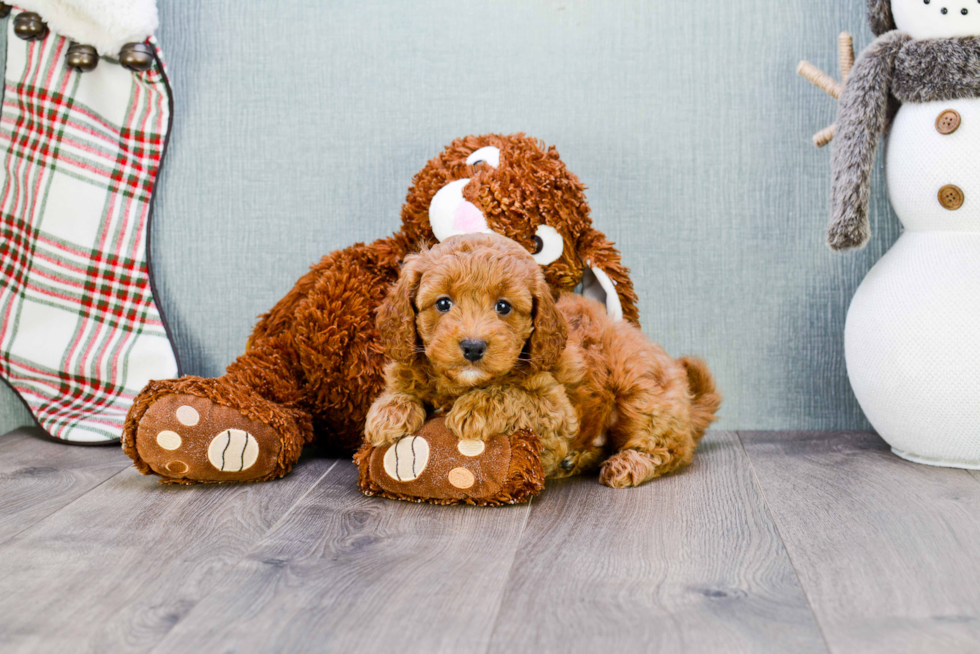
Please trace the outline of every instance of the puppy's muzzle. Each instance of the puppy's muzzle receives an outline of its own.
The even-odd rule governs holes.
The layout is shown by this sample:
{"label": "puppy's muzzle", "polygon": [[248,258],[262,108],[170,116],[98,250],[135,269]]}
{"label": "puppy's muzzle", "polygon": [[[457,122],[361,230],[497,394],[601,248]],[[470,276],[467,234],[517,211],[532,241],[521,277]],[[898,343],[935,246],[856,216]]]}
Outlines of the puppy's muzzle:
{"label": "puppy's muzzle", "polygon": [[468,339],[460,342],[460,348],[462,351],[465,359],[473,363],[480,361],[484,356],[487,349],[487,345],[486,341],[480,340],[472,340]]}

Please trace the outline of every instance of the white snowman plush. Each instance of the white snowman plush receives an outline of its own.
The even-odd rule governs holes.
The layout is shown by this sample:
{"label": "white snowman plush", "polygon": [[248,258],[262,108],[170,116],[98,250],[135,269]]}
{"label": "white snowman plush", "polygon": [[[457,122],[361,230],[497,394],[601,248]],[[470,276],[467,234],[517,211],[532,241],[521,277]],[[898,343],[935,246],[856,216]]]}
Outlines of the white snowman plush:
{"label": "white snowman plush", "polygon": [[828,234],[831,247],[838,250],[865,246],[869,236],[868,217],[869,184],[878,141],[887,131],[886,176],[892,205],[905,230],[895,244],[867,275],[851,302],[845,330],[845,354],[851,385],[869,421],[897,455],[916,462],[942,466],[980,469],[980,0],[869,0],[870,22],[878,38],[861,54],[848,75],[840,97],[832,159],[832,218]]}

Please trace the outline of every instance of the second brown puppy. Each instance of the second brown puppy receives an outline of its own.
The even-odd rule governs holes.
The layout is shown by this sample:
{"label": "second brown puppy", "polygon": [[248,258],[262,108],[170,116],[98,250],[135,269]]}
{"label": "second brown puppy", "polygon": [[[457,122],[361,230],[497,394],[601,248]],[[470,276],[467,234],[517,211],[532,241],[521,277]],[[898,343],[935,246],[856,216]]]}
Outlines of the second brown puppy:
{"label": "second brown puppy", "polygon": [[496,234],[471,234],[451,238],[407,260],[398,282],[378,311],[379,332],[391,362],[386,369],[386,389],[368,411],[365,438],[377,447],[419,431],[429,413],[446,413],[448,428],[460,438],[485,440],[520,429],[534,429],[542,442],[542,462],[548,477],[570,476],[601,466],[600,482],[616,488],[635,486],[690,463],[699,440],[722,402],[705,362],[691,358],[672,359],[630,322],[609,319],[602,304],[578,295],[563,294],[556,303],[537,263],[520,244]]}

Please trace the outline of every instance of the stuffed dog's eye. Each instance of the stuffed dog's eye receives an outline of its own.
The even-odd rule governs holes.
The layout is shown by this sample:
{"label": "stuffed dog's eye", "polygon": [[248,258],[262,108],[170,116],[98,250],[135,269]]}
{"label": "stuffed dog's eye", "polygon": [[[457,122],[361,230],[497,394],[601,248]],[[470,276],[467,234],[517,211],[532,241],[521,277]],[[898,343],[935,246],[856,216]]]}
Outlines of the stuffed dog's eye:
{"label": "stuffed dog's eye", "polygon": [[540,225],[536,230],[536,234],[532,237],[535,245],[535,250],[532,254],[534,259],[541,265],[547,265],[557,260],[562,255],[564,248],[564,241],[562,235],[554,228],[548,225]]}
{"label": "stuffed dog's eye", "polygon": [[504,300],[499,300],[496,304],[495,309],[498,314],[502,316],[506,316],[510,314],[512,307],[510,303]]}
{"label": "stuffed dog's eye", "polygon": [[439,312],[444,313],[448,312],[453,306],[453,302],[448,298],[440,298],[435,302],[435,306]]}
{"label": "stuffed dog's eye", "polygon": [[491,146],[487,146],[478,149],[470,154],[467,158],[466,162],[468,165],[475,166],[479,163],[485,164],[495,168],[499,167],[500,152],[498,148]]}

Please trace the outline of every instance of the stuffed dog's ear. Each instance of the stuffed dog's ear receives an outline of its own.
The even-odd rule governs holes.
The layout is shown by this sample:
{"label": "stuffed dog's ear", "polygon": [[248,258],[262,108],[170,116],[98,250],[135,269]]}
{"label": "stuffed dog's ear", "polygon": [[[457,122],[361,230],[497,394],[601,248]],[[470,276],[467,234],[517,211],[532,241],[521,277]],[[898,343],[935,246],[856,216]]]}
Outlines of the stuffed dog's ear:
{"label": "stuffed dog's ear", "polygon": [[419,338],[416,325],[416,312],[415,301],[425,264],[423,254],[407,257],[396,283],[377,311],[377,328],[387,356],[397,362],[410,365],[418,360],[420,347]]}
{"label": "stuffed dog's ear", "polygon": [[534,286],[533,331],[527,342],[526,348],[531,368],[535,372],[550,370],[555,366],[565,346],[567,338],[567,327],[565,319],[558,311],[550,289],[540,272]]}
{"label": "stuffed dog's ear", "polygon": [[629,275],[629,269],[622,265],[620,253],[604,234],[595,229],[590,227],[579,236],[575,251],[587,267],[601,269],[613,283],[619,300],[623,318],[638,325],[637,297]]}

